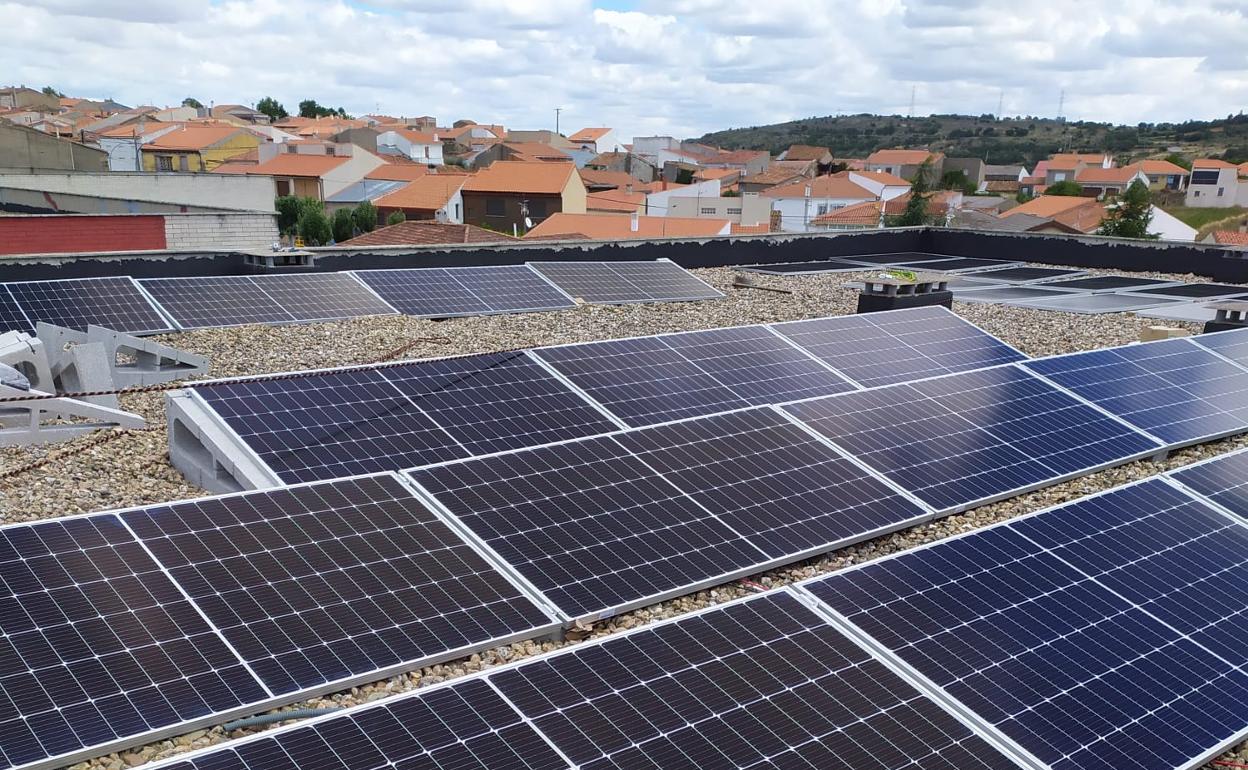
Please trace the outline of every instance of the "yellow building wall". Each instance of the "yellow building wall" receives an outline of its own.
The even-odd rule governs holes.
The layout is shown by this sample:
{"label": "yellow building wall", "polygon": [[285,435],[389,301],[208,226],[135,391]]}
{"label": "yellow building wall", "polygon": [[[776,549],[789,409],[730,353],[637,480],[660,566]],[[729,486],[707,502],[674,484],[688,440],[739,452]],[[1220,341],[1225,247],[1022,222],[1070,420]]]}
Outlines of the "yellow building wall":
{"label": "yellow building wall", "polygon": [[562,195],[562,211],[566,213],[587,213],[587,191],[578,173],[572,173]]}
{"label": "yellow building wall", "polygon": [[242,132],[213,147],[204,149],[201,153],[203,157],[206,171],[211,171],[229,159],[257,149],[260,142],[259,137],[249,132]]}
{"label": "yellow building wall", "polygon": [[157,156],[168,156],[172,158],[172,172],[178,172],[182,171],[179,158],[187,157],[187,167],[186,172],[201,172],[205,170],[202,161],[198,152],[168,150],[142,151],[143,165],[144,171],[158,171]]}

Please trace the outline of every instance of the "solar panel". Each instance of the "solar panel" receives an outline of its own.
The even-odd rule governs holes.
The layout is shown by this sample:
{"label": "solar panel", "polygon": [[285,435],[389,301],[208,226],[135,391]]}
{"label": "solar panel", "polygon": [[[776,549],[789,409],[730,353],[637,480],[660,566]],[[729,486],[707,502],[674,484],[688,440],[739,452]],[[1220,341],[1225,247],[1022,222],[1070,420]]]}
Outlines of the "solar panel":
{"label": "solar panel", "polygon": [[1046,282],[1045,286],[1071,290],[1099,292],[1104,291],[1133,290],[1148,287],[1156,288],[1173,282],[1155,279],[1137,278],[1128,276],[1110,275],[1102,275]]}
{"label": "solar panel", "polygon": [[1194,343],[1232,360],[1241,365],[1248,366],[1248,330],[1240,329],[1233,329],[1221,332],[1196,335],[1190,339]]}
{"label": "solar panel", "polygon": [[251,280],[288,312],[299,321],[317,321],[350,318],[373,315],[393,315],[396,311],[348,273],[320,273],[252,276]]}
{"label": "solar panel", "polygon": [[489,674],[488,680],[577,767],[595,770],[778,768],[894,768],[980,770],[1015,768],[1014,762],[823,620],[788,591],[756,597]]}
{"label": "solar panel", "polygon": [[1171,472],[1172,478],[1237,515],[1248,519],[1248,453],[1243,450],[1227,454]]}
{"label": "solar panel", "polygon": [[403,770],[567,770],[568,764],[521,715],[481,678],[473,678],[433,686],[408,695],[350,709],[343,712],[200,751],[151,766],[156,770],[353,770],[394,767]]}
{"label": "solar panel", "polygon": [[136,334],[165,332],[172,329],[169,323],[139,290],[132,278],[125,277],[91,278],[7,283],[7,288],[30,322],[36,324],[40,321],[81,331],[94,324],[118,331]]}
{"label": "solar panel", "polygon": [[344,687],[351,678],[381,678],[384,671],[430,664],[516,639],[535,637],[556,624],[411,493],[395,475],[386,474],[138,509],[120,515],[273,694],[278,695],[330,685]]}
{"label": "solar panel", "polygon": [[1154,288],[1135,289],[1131,292],[1137,294],[1187,298],[1222,297],[1248,294],[1248,286],[1211,283],[1192,283]]}
{"label": "solar panel", "polygon": [[139,284],[182,329],[209,328],[258,323],[291,323],[296,318],[246,276],[211,276],[207,277],[139,279]]}
{"label": "solar panel", "polygon": [[944,258],[932,256],[939,262],[924,260],[919,263],[922,269],[944,272],[953,272],[976,271],[992,268],[1003,267],[1019,263],[1001,260],[973,258]]}
{"label": "solar panel", "polygon": [[1194,302],[1174,302],[1141,310],[1136,313],[1140,317],[1185,321],[1202,324],[1214,320],[1216,316],[1216,310],[1206,307],[1208,299]]}
{"label": "solar panel", "polygon": [[1248,378],[1242,368],[1182,338],[1145,344],[1099,350],[1024,362],[1024,366],[1048,378],[1170,445],[1182,445],[1248,430]]}
{"label": "solar panel", "polygon": [[771,328],[864,388],[1023,360],[1026,356],[941,306],[899,310],[775,324]]}
{"label": "solar panel", "polygon": [[1086,270],[1020,266],[988,270],[976,273],[976,277],[1000,281],[1008,283],[1025,283],[1056,278],[1071,278],[1086,275]]}
{"label": "solar panel", "polygon": [[1178,299],[1165,299],[1158,297],[1145,298],[1119,294],[1090,294],[1082,293],[1077,295],[1053,298],[1044,298],[1016,303],[1020,306],[1054,311],[1090,314],[1125,312],[1140,310],[1170,303],[1180,303]]}
{"label": "solar panel", "polygon": [[895,253],[842,256],[838,258],[845,261],[868,265],[894,265],[909,262],[927,261],[947,258],[947,255],[939,255],[920,252],[893,252]]}
{"label": "solar panel", "polygon": [[508,312],[521,312],[568,308],[575,306],[571,299],[526,265],[461,268],[433,268],[359,271],[354,274],[388,302],[405,314],[426,317],[447,317]]}
{"label": "solar panel", "polygon": [[746,574],[767,559],[764,554],[608,435],[409,471],[411,477],[571,619],[605,616],[724,580],[731,574]]}
{"label": "solar panel", "polygon": [[529,265],[570,296],[595,304],[608,304],[709,299],[723,297],[721,293],[669,260],[661,259],[656,261],[568,262],[533,262]]}
{"label": "solar panel", "polygon": [[[1115,766],[1124,757],[1143,770],[1193,767],[1243,735],[1248,725],[1241,706],[1248,694],[1248,676],[1241,669],[1245,638],[1228,639],[1244,623],[1244,532],[1157,480],[1081,500],[1051,511],[874,562],[807,583],[803,586],[897,657],[1054,770]],[[1228,643],[1234,647],[1234,662],[1210,653]],[[1206,547],[1216,552],[1206,564]]]}
{"label": "solar panel", "polygon": [[940,512],[960,510],[1152,453],[1161,448],[1161,444],[1015,366],[1005,366],[840,395],[784,406],[785,410],[835,442],[842,449]]}
{"label": "solar panel", "polygon": [[825,552],[833,548],[928,519],[931,512],[914,503],[775,410],[753,409],[619,434],[617,440],[650,467],[773,558],[797,558],[800,554]]}
{"label": "solar panel", "polygon": [[0,766],[11,767],[43,762],[49,766],[67,764],[57,760],[121,741],[263,700],[268,694],[116,517],[110,514],[0,528]]}
{"label": "solar panel", "polygon": [[329,370],[295,378],[238,383],[199,383],[194,390],[223,420],[284,482],[313,481],[428,464],[481,453],[603,433],[619,426],[519,351],[362,369]]}
{"label": "solar panel", "polygon": [[34,327],[13,298],[6,285],[0,283],[0,333],[7,331],[20,331],[29,333],[33,332]]}
{"label": "solar panel", "polygon": [[737,270],[767,274],[789,275],[794,274],[814,274],[826,272],[862,271],[866,269],[863,264],[844,261],[835,259],[802,262],[761,264],[736,267]]}
{"label": "solar panel", "polygon": [[1035,300],[1051,300],[1064,297],[1082,296],[1079,293],[1026,286],[1007,286],[963,289],[960,285],[955,284],[951,287],[955,294],[955,299],[967,302],[979,302],[1013,304],[1029,302]]}
{"label": "solar panel", "polygon": [[762,326],[739,327],[537,349],[534,353],[630,426],[639,426],[755,405],[774,403],[852,390],[854,386],[820,362]]}

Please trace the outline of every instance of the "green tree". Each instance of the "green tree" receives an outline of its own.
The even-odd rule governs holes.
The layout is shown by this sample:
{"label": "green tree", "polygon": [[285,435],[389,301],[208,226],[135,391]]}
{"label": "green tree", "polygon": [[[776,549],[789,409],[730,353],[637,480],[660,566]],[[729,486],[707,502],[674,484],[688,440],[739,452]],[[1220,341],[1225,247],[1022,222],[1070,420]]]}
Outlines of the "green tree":
{"label": "green tree", "polygon": [[289,114],[285,107],[272,97],[266,96],[258,101],[255,106],[256,110],[269,116],[272,121],[275,121],[287,118]]}
{"label": "green tree", "polygon": [[286,235],[292,233],[297,225],[301,211],[299,200],[296,196],[279,196],[274,203],[277,212],[279,233]]}
{"label": "green tree", "polygon": [[977,190],[977,185],[970,180],[963,170],[957,169],[944,172],[941,179],[940,188],[946,190],[959,190],[968,195],[974,194]]}
{"label": "green tree", "polygon": [[298,233],[306,246],[318,246],[327,244],[331,240],[332,234],[330,223],[323,211],[317,210],[307,210],[301,218],[298,225]]}
{"label": "green tree", "polygon": [[1015,199],[1017,203],[1022,204],[1034,199],[1034,196],[1028,194],[1024,191],[1021,190],[1016,194]]}
{"label": "green tree", "polygon": [[182,100],[181,105],[184,107],[189,107],[197,109],[203,109],[204,105],[198,100],[193,97],[188,96]]}
{"label": "green tree", "polygon": [[1137,179],[1114,203],[1107,206],[1106,214],[1097,233],[1104,235],[1129,238],[1158,239],[1158,234],[1149,234],[1148,229],[1152,219],[1151,198],[1148,187]]}
{"label": "green tree", "polygon": [[931,189],[929,180],[931,173],[930,163],[925,161],[919,168],[911,182],[911,189],[902,214],[886,218],[886,226],[895,227],[922,226],[932,223],[932,219],[928,209],[929,198]]}
{"label": "green tree", "polygon": [[299,113],[300,117],[315,118],[335,116],[347,119],[351,117],[343,107],[332,108],[321,106],[315,99],[308,99],[299,102]]}
{"label": "green tree", "polygon": [[355,208],[352,214],[355,226],[359,231],[365,233],[373,231],[377,227],[378,219],[378,212],[375,206],[369,201],[362,201]]}
{"label": "green tree", "polygon": [[340,208],[334,212],[330,221],[334,242],[343,242],[349,240],[354,236],[355,226],[352,214],[352,210],[348,208]]}
{"label": "green tree", "polygon": [[1044,191],[1046,195],[1067,196],[1081,196],[1083,187],[1073,180],[1063,180],[1047,187]]}
{"label": "green tree", "polygon": [[405,213],[401,211],[393,211],[387,218],[386,222],[387,226],[395,225],[406,221]]}
{"label": "green tree", "polygon": [[1172,153],[1166,156],[1165,160],[1190,171],[1192,165],[1191,161],[1177,154]]}
{"label": "green tree", "polygon": [[65,94],[61,92],[52,86],[48,85],[43,87],[41,90],[44,95],[60,98],[64,98]]}

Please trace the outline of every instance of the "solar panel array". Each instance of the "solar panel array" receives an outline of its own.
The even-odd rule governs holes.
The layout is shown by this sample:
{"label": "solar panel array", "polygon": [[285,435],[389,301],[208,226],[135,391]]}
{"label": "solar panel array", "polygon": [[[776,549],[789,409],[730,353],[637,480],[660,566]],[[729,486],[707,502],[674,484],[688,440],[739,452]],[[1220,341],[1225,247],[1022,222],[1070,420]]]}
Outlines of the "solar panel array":
{"label": "solar panel array", "polygon": [[516,640],[553,632],[556,621],[415,497],[396,476],[390,474],[1,528],[0,538],[0,767],[57,766],[113,748],[215,722],[232,714],[253,713],[270,705]]}
{"label": "solar panel array", "polygon": [[723,297],[722,293],[669,260],[661,259],[653,261],[570,262],[545,261],[528,263],[531,267],[568,295],[594,304],[611,304],[712,299]]}
{"label": "solar panel array", "polygon": [[919,770],[1005,770],[1019,766],[985,737],[963,723],[799,601],[791,591],[753,598],[504,668],[200,752],[155,766],[164,770],[273,770],[312,766],[428,768],[432,770],[552,770],[579,767],[587,770],[734,769],[910,767]]}
{"label": "solar panel array", "polygon": [[430,268],[357,271],[354,275],[400,312],[409,315],[424,317],[443,317],[538,311],[570,308],[576,306],[571,298],[527,265],[490,267]]}
{"label": "solar panel array", "polygon": [[1134,312],[1149,317],[1196,321],[1212,321],[1214,313],[1201,307],[1208,301],[1223,299],[1239,300],[1248,297],[1248,286],[1206,283],[1188,283],[1116,275],[1084,276],[1080,270],[1072,274],[1047,268],[1020,267],[1006,270],[977,270],[951,284],[956,299],[971,302],[991,302],[1020,307],[1083,314]]}
{"label": "solar panel array", "polygon": [[780,275],[811,274],[826,272],[862,271],[877,267],[882,269],[896,268],[936,272],[970,273],[990,269],[1008,267],[1021,264],[1015,261],[959,257],[919,252],[898,252],[888,254],[866,255],[852,255],[822,260],[788,263],[778,263],[751,265],[739,268],[746,271]]}
{"label": "solar panel array", "polygon": [[326,479],[466,457],[475,454],[603,433],[617,428],[616,424],[521,351],[480,355],[375,368],[331,370],[313,376],[237,383],[197,384],[195,392],[285,483]]}
{"label": "solar panel array", "polygon": [[1155,479],[1078,500],[1051,510],[810,581],[802,586],[830,607],[879,648],[1054,770],[1114,766],[1124,760],[1145,770],[1193,767],[1248,734],[1248,720],[1241,706],[1248,693],[1248,626],[1248,528],[1161,480]]}
{"label": "solar panel array", "polygon": [[287,323],[350,318],[359,316],[394,314],[394,308],[384,302],[348,273],[310,273],[301,274],[140,279],[139,283],[161,306],[182,330],[256,323]]}
{"label": "solar panel array", "polygon": [[36,324],[42,322],[85,331],[88,325],[100,325],[114,330],[135,334],[147,334],[171,331],[173,327],[147,297],[142,294],[134,280],[128,277],[91,278],[20,282],[0,284],[0,333],[12,330],[33,333]]}

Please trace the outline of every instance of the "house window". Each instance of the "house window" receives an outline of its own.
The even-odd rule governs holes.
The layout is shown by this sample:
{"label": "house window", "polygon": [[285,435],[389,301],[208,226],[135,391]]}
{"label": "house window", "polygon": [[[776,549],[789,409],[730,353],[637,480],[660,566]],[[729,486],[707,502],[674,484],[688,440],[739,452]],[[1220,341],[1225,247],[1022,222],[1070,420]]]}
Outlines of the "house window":
{"label": "house window", "polygon": [[454,206],[454,215],[456,220],[460,220],[461,216],[460,203],[456,203]]}
{"label": "house window", "polygon": [[276,180],[276,189],[278,197],[291,195],[291,184],[290,180]]}
{"label": "house window", "polygon": [[1197,197],[1196,198],[1200,197],[1201,193],[1201,191],[1197,190],[1192,190],[1193,197]]}
{"label": "house window", "polygon": [[156,165],[157,171],[173,171],[173,160],[172,156],[162,155],[158,155],[156,158]]}
{"label": "house window", "polygon": [[544,200],[533,200],[528,203],[528,215],[533,219],[544,219],[547,215],[547,202]]}
{"label": "house window", "polygon": [[716,209],[713,207],[702,207],[699,212],[703,215],[712,215],[716,214]]}
{"label": "house window", "polygon": [[286,151],[291,154],[297,153],[297,147],[292,144],[286,144]]}
{"label": "house window", "polygon": [[326,156],[336,156],[336,147],[332,145],[326,145]]}
{"label": "house window", "polygon": [[505,216],[505,201],[501,198],[487,198],[485,202],[485,210],[486,216],[500,217]]}
{"label": "house window", "polygon": [[727,215],[742,215],[742,208],[731,208],[731,207],[727,209]]}
{"label": "house window", "polygon": [[1220,187],[1219,187],[1217,191],[1217,197],[1222,197],[1224,193],[1224,188]]}
{"label": "house window", "polygon": [[189,170],[188,156],[183,155],[178,157],[179,165],[179,171],[184,172],[190,171]]}
{"label": "house window", "polygon": [[829,210],[829,204],[817,204],[816,216],[826,214]]}

